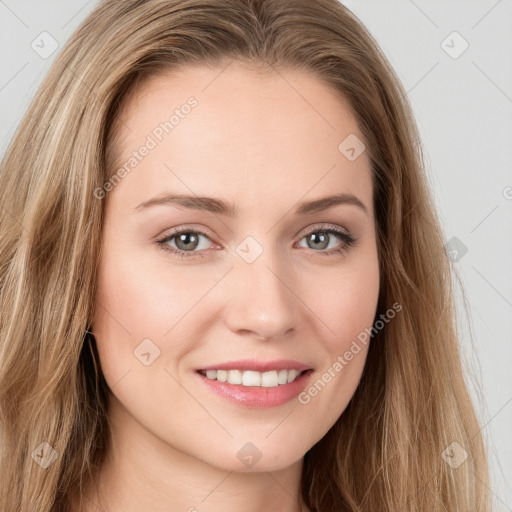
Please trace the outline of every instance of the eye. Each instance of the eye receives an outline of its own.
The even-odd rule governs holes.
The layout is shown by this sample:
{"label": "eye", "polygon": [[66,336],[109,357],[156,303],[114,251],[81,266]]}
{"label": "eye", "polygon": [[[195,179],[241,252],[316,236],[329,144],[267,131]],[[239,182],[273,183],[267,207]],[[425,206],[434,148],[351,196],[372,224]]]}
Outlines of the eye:
{"label": "eye", "polygon": [[[310,238],[307,243],[307,247],[323,255],[328,256],[348,252],[350,248],[356,243],[356,239],[349,233],[340,228],[328,226],[316,226],[310,230],[299,241]],[[195,256],[204,257],[204,252],[208,247],[208,243],[201,245],[201,238],[211,241],[207,233],[199,230],[195,230],[188,228],[181,228],[170,233],[158,240],[156,242],[160,248],[173,254],[179,257],[191,257]],[[336,238],[342,241],[341,245],[338,245],[326,251],[325,249],[329,247],[331,241]]]}
{"label": "eye", "polygon": [[[178,257],[203,256],[197,249],[201,248],[200,238],[203,237],[209,240],[209,238],[207,234],[201,231],[184,228],[183,229],[177,230],[156,241],[161,249],[168,251],[178,256]],[[172,242],[176,238],[174,247],[169,245],[168,242]],[[202,247],[203,250],[206,247]]]}
{"label": "eye", "polygon": [[[320,249],[320,251],[315,251],[327,256],[348,252],[350,248],[355,245],[356,239],[349,233],[337,227],[320,227],[316,226],[308,232],[301,240],[307,239],[307,247],[315,249]],[[340,247],[339,244],[330,250],[325,251],[329,246],[333,238],[337,238],[343,242]]]}

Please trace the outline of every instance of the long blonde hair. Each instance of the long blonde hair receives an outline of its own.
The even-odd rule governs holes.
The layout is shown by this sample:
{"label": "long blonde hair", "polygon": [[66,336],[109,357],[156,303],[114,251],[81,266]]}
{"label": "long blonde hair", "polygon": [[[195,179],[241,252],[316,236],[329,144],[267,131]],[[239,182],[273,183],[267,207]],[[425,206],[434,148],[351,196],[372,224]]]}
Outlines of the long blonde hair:
{"label": "long blonde hair", "polygon": [[[104,0],[89,15],[59,54],[16,132],[0,167],[0,422],[0,511],[68,511],[72,491],[83,489],[104,459],[109,444],[108,387],[97,364],[96,347],[86,331],[92,320],[104,203],[93,194],[112,175],[112,136],[119,107],[137,80],[189,64],[224,67],[231,59],[275,69],[300,68],[309,71],[349,101],[368,146],[372,167],[381,279],[378,316],[398,302],[404,309],[372,338],[361,382],[349,405],[328,433],[305,454],[301,496],[312,512],[373,511],[444,511],[485,512],[489,511],[488,470],[483,439],[465,381],[460,355],[450,265],[426,176],[421,144],[405,91],[379,46],[356,16],[335,0]],[[456,467],[442,455],[454,447],[469,457]],[[35,461],[43,452],[53,454],[52,462],[44,469]]]}

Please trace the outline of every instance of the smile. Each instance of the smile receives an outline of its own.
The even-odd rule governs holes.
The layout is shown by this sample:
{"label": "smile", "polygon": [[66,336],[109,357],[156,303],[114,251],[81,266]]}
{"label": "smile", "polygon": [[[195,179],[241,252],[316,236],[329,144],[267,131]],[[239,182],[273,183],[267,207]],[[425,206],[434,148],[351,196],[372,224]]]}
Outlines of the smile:
{"label": "smile", "polygon": [[[294,369],[288,370],[273,370],[262,372],[251,370],[211,370],[198,370],[196,374],[208,391],[218,395],[236,405],[256,409],[277,407],[293,400],[304,390],[314,370],[310,369],[299,371]],[[219,377],[226,380],[222,382]]]}
{"label": "smile", "polygon": [[285,385],[293,382],[307,370],[300,371],[295,369],[285,369],[263,372],[248,370],[214,370],[199,370],[201,374],[209,379],[235,385],[242,385],[248,387],[265,387],[270,388]]}

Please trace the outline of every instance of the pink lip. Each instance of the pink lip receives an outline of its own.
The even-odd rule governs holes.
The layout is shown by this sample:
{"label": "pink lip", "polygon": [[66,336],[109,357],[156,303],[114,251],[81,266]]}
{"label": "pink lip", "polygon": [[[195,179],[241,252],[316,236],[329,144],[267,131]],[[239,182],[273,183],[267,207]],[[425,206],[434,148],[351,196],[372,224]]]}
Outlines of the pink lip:
{"label": "pink lip", "polygon": [[249,370],[262,372],[285,369],[288,370],[294,369],[301,371],[311,369],[311,367],[305,364],[292,360],[288,360],[260,361],[252,359],[244,359],[246,360],[241,360],[218,364],[200,368],[200,370]]}
{"label": "pink lip", "polygon": [[245,407],[261,409],[275,407],[286,403],[297,397],[305,388],[313,371],[310,369],[305,371],[298,377],[293,382],[275,387],[267,387],[236,385],[210,379],[198,372],[196,373],[201,380],[210,390],[232,402]]}

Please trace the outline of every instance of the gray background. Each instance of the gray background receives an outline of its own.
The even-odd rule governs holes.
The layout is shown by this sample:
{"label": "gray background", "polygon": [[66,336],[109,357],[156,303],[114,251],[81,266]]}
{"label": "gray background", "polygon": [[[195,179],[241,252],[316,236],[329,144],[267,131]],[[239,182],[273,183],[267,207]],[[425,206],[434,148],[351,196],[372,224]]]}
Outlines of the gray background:
{"label": "gray background", "polygon": [[[459,322],[463,340],[463,354],[468,373],[468,382],[490,451],[495,510],[512,511],[512,443],[510,435],[512,424],[512,270],[512,0],[447,1],[443,0],[343,0],[344,4],[359,17],[378,41],[404,84],[413,107],[426,150],[428,174],[443,225],[447,249],[453,255],[453,267],[462,280],[469,306],[465,312],[458,287]],[[4,153],[17,125],[58,50],[49,55],[54,40],[61,47],[77,26],[96,4],[97,0],[0,0],[0,156]]]}

